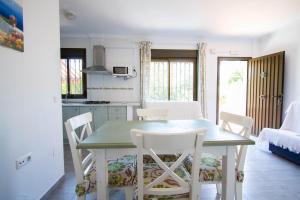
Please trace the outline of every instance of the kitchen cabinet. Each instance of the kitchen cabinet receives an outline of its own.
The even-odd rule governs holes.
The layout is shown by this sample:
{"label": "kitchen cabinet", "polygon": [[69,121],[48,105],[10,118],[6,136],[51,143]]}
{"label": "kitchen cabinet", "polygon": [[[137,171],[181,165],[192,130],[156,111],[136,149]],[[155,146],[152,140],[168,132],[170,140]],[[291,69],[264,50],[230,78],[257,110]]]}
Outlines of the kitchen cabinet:
{"label": "kitchen cabinet", "polygon": [[[106,121],[111,120],[127,120],[127,106],[86,106],[88,105],[80,106],[82,105],[71,106],[67,105],[69,106],[63,106],[63,135],[64,143],[68,143],[68,139],[65,128],[64,123],[67,120],[72,117],[77,115],[82,114],[89,112],[91,112],[93,117],[93,120],[91,124],[91,129],[95,130],[102,126]],[[82,128],[78,128],[78,132],[81,132]]]}
{"label": "kitchen cabinet", "polygon": [[108,107],[108,120],[127,120],[127,108],[123,106],[116,106],[112,107]]}
{"label": "kitchen cabinet", "polygon": [[94,130],[98,129],[100,127],[108,120],[108,108],[105,106],[97,106],[93,107],[93,116],[94,126]]}
{"label": "kitchen cabinet", "polygon": [[79,107],[77,106],[65,106],[67,107],[63,107],[62,111],[63,117],[63,139],[64,143],[68,143],[68,139],[64,123],[66,121],[70,118],[76,116],[80,114],[79,109]]}

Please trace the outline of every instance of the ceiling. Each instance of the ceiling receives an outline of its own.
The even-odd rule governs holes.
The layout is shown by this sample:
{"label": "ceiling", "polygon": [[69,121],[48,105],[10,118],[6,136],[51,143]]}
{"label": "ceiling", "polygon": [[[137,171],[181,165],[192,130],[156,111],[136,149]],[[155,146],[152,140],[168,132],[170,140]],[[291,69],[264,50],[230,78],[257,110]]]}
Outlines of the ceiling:
{"label": "ceiling", "polygon": [[[300,19],[300,0],[60,0],[61,22],[61,33],[67,35],[128,35],[151,36],[176,36],[191,37],[216,36],[243,37],[252,38],[264,35]],[[77,16],[75,20],[67,20],[63,14],[64,10],[70,10],[75,12]]]}

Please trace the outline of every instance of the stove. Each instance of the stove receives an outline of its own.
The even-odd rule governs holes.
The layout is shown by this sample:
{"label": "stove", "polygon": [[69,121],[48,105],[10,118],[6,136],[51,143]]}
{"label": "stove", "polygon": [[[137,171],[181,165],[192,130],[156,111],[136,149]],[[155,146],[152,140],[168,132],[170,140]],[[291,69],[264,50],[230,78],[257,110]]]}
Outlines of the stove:
{"label": "stove", "polygon": [[87,104],[108,104],[111,102],[109,101],[85,101],[82,103]]}

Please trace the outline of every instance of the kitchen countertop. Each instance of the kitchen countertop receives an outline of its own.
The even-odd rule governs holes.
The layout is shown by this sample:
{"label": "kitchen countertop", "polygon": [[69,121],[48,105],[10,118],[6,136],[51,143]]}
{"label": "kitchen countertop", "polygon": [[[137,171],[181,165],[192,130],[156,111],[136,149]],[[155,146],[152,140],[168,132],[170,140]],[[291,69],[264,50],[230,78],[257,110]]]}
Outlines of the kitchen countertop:
{"label": "kitchen countertop", "polygon": [[92,106],[140,106],[140,103],[136,102],[112,102],[108,104],[86,104],[82,102],[83,103],[79,102],[70,102],[68,103],[62,103],[62,106],[89,106],[89,107]]}

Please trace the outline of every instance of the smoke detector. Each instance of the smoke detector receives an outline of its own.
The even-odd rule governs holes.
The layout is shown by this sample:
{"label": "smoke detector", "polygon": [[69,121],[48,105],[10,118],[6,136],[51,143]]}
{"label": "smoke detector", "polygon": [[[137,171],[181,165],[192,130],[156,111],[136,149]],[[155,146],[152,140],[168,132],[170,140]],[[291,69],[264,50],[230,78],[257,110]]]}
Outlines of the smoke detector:
{"label": "smoke detector", "polygon": [[63,12],[66,19],[71,20],[75,20],[77,16],[76,12],[75,12],[71,10],[64,10]]}

